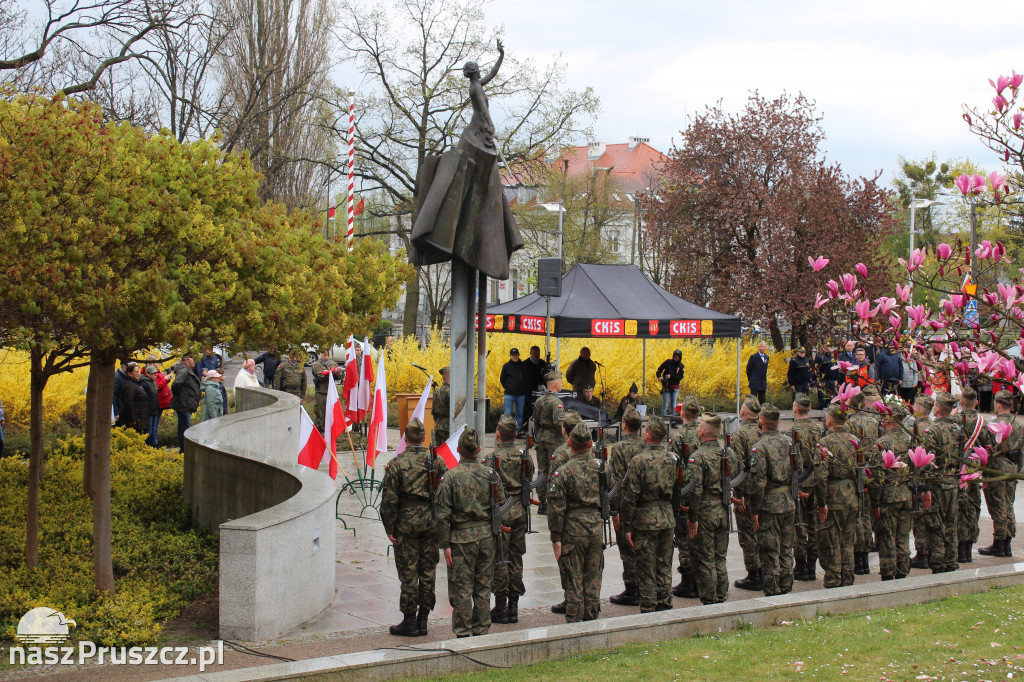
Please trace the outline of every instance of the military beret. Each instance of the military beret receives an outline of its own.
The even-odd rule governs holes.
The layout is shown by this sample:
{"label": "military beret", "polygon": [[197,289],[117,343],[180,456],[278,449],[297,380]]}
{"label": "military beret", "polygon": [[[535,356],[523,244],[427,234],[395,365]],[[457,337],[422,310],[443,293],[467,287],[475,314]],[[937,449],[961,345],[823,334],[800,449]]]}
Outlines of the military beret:
{"label": "military beret", "polygon": [[974,388],[970,386],[965,386],[961,391],[961,399],[969,401],[974,401],[978,400],[978,393]]}
{"label": "military beret", "polygon": [[406,438],[421,443],[425,436],[425,428],[423,423],[419,418],[413,417],[407,424],[405,430]]}
{"label": "military beret", "polygon": [[843,409],[840,403],[831,403],[826,410],[827,415],[840,422],[845,422],[848,418],[847,414]]}
{"label": "military beret", "polygon": [[572,443],[581,446],[586,445],[592,442],[592,435],[590,430],[583,421],[579,421],[573,428],[570,434],[570,439]]}
{"label": "military beret", "polygon": [[809,396],[805,393],[797,393],[794,398],[794,403],[807,408],[811,407],[811,400]]}
{"label": "military beret", "polygon": [[956,406],[957,402],[955,398],[949,392],[941,391],[934,394],[935,401],[947,408],[952,409]]}
{"label": "military beret", "polygon": [[623,420],[630,428],[634,432],[639,428],[642,422],[642,417],[637,409],[632,405],[628,405],[624,411],[623,416]]}
{"label": "military beret", "polygon": [[449,366],[445,366],[440,369],[439,372],[441,375],[445,375],[450,374],[450,368]]}
{"label": "military beret", "polygon": [[567,432],[571,432],[577,424],[579,424],[582,420],[580,413],[576,410],[571,409],[566,411],[563,416],[562,422]]}
{"label": "military beret", "polygon": [[861,391],[849,399],[849,403],[852,408],[858,409],[862,408],[867,398],[867,394],[865,392]]}
{"label": "military beret", "polygon": [[930,410],[934,405],[934,399],[932,396],[925,394],[919,394],[915,400],[915,404],[919,403],[923,406]]}
{"label": "military beret", "polygon": [[562,378],[562,374],[556,369],[552,369],[547,372],[544,376],[544,380],[547,382],[551,382]]}
{"label": "military beret", "polygon": [[773,403],[765,403],[762,407],[760,414],[760,416],[769,421],[778,421],[780,416],[780,411]]}
{"label": "military beret", "polygon": [[1008,390],[1004,389],[999,391],[994,394],[994,399],[999,402],[1007,405],[1011,405],[1013,400],[1013,394]]}
{"label": "military beret", "polygon": [[701,421],[704,422],[717,429],[720,429],[722,426],[722,421],[720,417],[716,414],[711,412],[704,412],[701,416]]}
{"label": "military beret", "polygon": [[879,397],[880,393],[876,385],[870,384],[863,388],[861,392],[867,397]]}
{"label": "military beret", "polygon": [[513,434],[518,430],[518,426],[515,418],[507,414],[503,414],[499,419],[497,427]]}
{"label": "military beret", "polygon": [[480,450],[480,439],[478,433],[473,429],[467,427],[463,432],[458,441],[458,449],[461,454],[472,456]]}
{"label": "military beret", "polygon": [[700,412],[700,406],[696,397],[692,395],[687,395],[683,400],[681,404],[684,411],[692,414],[696,414]]}
{"label": "military beret", "polygon": [[646,427],[651,436],[662,441],[668,433],[668,429],[664,421],[660,417],[651,415],[648,419]]}
{"label": "military beret", "polygon": [[747,395],[744,399],[742,404],[746,407],[751,411],[755,413],[760,413],[761,405],[759,401],[756,396],[752,395]]}
{"label": "military beret", "polygon": [[628,392],[631,393],[638,393],[639,389],[635,382],[632,382],[630,386]]}

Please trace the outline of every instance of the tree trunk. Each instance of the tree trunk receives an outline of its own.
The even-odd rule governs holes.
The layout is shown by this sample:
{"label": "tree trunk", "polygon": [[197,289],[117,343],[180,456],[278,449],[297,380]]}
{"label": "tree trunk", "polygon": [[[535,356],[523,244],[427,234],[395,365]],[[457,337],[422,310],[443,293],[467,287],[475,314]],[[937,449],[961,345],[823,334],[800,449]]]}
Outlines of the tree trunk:
{"label": "tree trunk", "polygon": [[31,361],[30,374],[30,442],[29,473],[27,498],[26,541],[25,557],[27,568],[36,568],[38,564],[38,544],[39,496],[42,473],[43,447],[43,392],[47,379],[43,376],[42,351],[34,346],[30,352]]}
{"label": "tree trunk", "polygon": [[95,586],[97,590],[112,593],[114,589],[112,561],[110,458],[111,429],[108,411],[102,409],[111,404],[116,366],[116,355],[111,349],[92,352],[90,366],[90,390],[86,404],[95,403],[91,411],[87,409],[87,415],[92,418],[91,438],[86,445],[86,457],[91,459],[91,489],[93,493],[93,554]]}
{"label": "tree trunk", "polygon": [[411,279],[406,286],[406,298],[403,319],[403,335],[406,336],[410,335],[415,336],[417,331],[417,325],[420,301],[420,268],[416,267],[415,275]]}
{"label": "tree trunk", "polygon": [[773,318],[770,324],[770,334],[775,352],[780,352],[784,350],[784,341],[777,320]]}
{"label": "tree trunk", "polygon": [[90,499],[94,499],[94,488],[92,482],[93,459],[94,449],[93,445],[97,422],[96,412],[99,408],[97,401],[88,399],[98,391],[96,381],[98,374],[90,370],[87,381],[86,419],[85,424],[85,450],[83,474],[83,488],[85,493]]}

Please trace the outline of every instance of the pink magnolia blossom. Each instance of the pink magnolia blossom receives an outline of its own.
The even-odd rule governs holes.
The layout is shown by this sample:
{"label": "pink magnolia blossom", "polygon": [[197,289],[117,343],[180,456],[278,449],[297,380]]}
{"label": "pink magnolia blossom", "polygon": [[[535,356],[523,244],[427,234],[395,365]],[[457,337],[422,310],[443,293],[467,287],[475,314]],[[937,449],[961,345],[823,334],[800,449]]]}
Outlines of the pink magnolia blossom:
{"label": "pink magnolia blossom", "polygon": [[957,374],[961,376],[965,376],[969,374],[970,370],[970,366],[967,360],[965,359],[954,364],[954,370]]}
{"label": "pink magnolia blossom", "polygon": [[835,298],[839,295],[839,287],[838,283],[834,280],[830,279],[827,283],[828,293],[830,299]]}
{"label": "pink magnolia blossom", "polygon": [[818,309],[827,303],[828,303],[829,299],[822,297],[820,293],[817,293],[814,305],[815,309]]}
{"label": "pink magnolia blossom", "polygon": [[1004,359],[1000,365],[1000,374],[1011,381],[1016,378],[1018,371],[1013,360],[1008,359]]}
{"label": "pink magnolia blossom", "polygon": [[863,321],[867,321],[874,317],[878,314],[879,308],[878,306],[873,309],[870,308],[870,302],[865,299],[858,301],[855,305],[855,309],[858,315]]}
{"label": "pink magnolia blossom", "polygon": [[1016,286],[1000,283],[997,287],[999,295],[1002,298],[1006,301],[1006,307],[1008,308],[1012,307],[1017,300],[1017,294],[1018,294]]}
{"label": "pink magnolia blossom", "polygon": [[1006,191],[1008,176],[998,171],[993,171],[988,177],[989,182],[994,190],[998,191],[1001,190]]}
{"label": "pink magnolia blossom", "polygon": [[879,304],[879,315],[887,315],[896,306],[897,302],[894,298],[884,296],[874,300]]}
{"label": "pink magnolia blossom", "polygon": [[922,305],[918,305],[916,306],[908,306],[907,311],[910,327],[911,330],[924,324],[928,316],[928,310]]}
{"label": "pink magnolia blossom", "polygon": [[868,274],[867,267],[862,263],[858,263],[855,265],[855,269],[861,277],[867,278]]}
{"label": "pink magnolia blossom", "polygon": [[953,294],[949,297],[955,307],[962,308],[966,306],[970,299],[970,297],[965,294]]}
{"label": "pink magnolia blossom", "polygon": [[841,373],[845,374],[853,365],[852,363],[840,360],[837,364],[830,369],[838,369]]}
{"label": "pink magnolia blossom", "polygon": [[900,302],[905,303],[909,300],[910,294],[912,293],[912,289],[910,285],[904,286],[897,284],[896,287],[897,294],[900,300]]}
{"label": "pink magnolia blossom", "polygon": [[858,279],[855,275],[848,273],[844,273],[840,279],[844,292],[849,295],[856,289]]}
{"label": "pink magnolia blossom", "polygon": [[988,425],[988,429],[995,435],[996,444],[1000,443],[1010,435],[1012,431],[1012,426],[1010,423],[997,421]]}
{"label": "pink magnolia blossom", "polygon": [[872,404],[872,408],[880,414],[891,415],[893,410],[881,401],[874,401]]}
{"label": "pink magnolia blossom", "polygon": [[978,472],[967,473],[965,465],[961,469],[959,488],[966,488],[971,480],[981,479],[981,474]]}
{"label": "pink magnolia blossom", "polygon": [[924,262],[926,255],[923,249],[916,249],[911,253],[909,261],[901,258],[898,259],[899,263],[907,268],[908,272],[912,272],[920,267],[923,262]]}
{"label": "pink magnolia blossom", "polygon": [[944,314],[948,317],[953,317],[956,312],[956,307],[952,301],[944,298],[941,302]]}
{"label": "pink magnolia blossom", "polygon": [[1009,85],[1013,90],[1017,90],[1024,81],[1024,74],[1017,74],[1014,69],[1010,78],[1009,79]]}
{"label": "pink magnolia blossom", "polygon": [[984,260],[992,257],[992,243],[988,240],[983,240],[974,253],[979,260]]}
{"label": "pink magnolia blossom", "polygon": [[[997,241],[995,245],[992,246],[992,258],[997,261],[1005,260],[1006,247],[1001,241]],[[1007,262],[1009,262],[1007,258]]]}
{"label": "pink magnolia blossom", "polygon": [[1008,105],[1007,99],[1002,96],[1002,95],[998,95],[992,99],[993,104],[999,113],[1001,113],[1005,110]]}
{"label": "pink magnolia blossom", "polygon": [[972,187],[971,190],[973,194],[980,194],[986,190],[986,181],[985,177],[979,174],[975,174],[971,176]]}
{"label": "pink magnolia blossom", "polygon": [[836,397],[830,402],[839,402],[845,405],[849,405],[850,400],[856,395],[860,393],[861,388],[852,384],[844,383],[841,387]]}
{"label": "pink magnolia blossom", "polygon": [[996,91],[997,95],[1001,95],[1005,88],[1011,84],[1011,77],[1004,76],[1000,75],[995,81],[989,78],[989,82]]}
{"label": "pink magnolia blossom", "polygon": [[888,319],[890,323],[890,329],[893,331],[898,331],[900,328],[902,320],[900,316],[894,312],[889,315]]}
{"label": "pink magnolia blossom", "polygon": [[965,196],[969,194],[972,188],[971,177],[968,175],[964,174],[959,176],[955,180],[955,185],[961,192]]}
{"label": "pink magnolia blossom", "polygon": [[950,256],[952,252],[952,248],[949,244],[945,243],[940,243],[936,249],[937,257],[941,260],[947,260]]}
{"label": "pink magnolia blossom", "polygon": [[1001,362],[1002,358],[998,353],[991,351],[987,351],[982,353],[977,353],[973,355],[975,361],[979,372],[987,374],[992,372]]}
{"label": "pink magnolia blossom", "polygon": [[916,468],[923,468],[932,462],[935,457],[934,453],[927,452],[924,447],[918,446],[914,448],[911,448],[908,452],[909,457]]}
{"label": "pink magnolia blossom", "polygon": [[935,331],[938,331],[948,326],[946,322],[939,320],[932,319],[928,321],[928,325]]}
{"label": "pink magnolia blossom", "polygon": [[882,451],[883,466],[888,469],[892,469],[906,467],[906,463],[898,458],[893,451],[889,450]]}
{"label": "pink magnolia blossom", "polygon": [[997,304],[999,300],[998,294],[994,293],[987,293],[982,296],[985,303],[990,306],[993,306]]}
{"label": "pink magnolia blossom", "polygon": [[[1015,130],[1019,129],[1024,121],[1024,115],[1020,112],[1018,112],[1013,115],[1012,120],[1012,125]],[[1006,155],[1009,156],[1009,150],[1007,150]]]}
{"label": "pink magnolia blossom", "polygon": [[978,446],[973,448],[972,454],[968,457],[977,461],[982,466],[988,466],[989,454],[986,448]]}
{"label": "pink magnolia blossom", "polygon": [[810,265],[815,272],[818,272],[824,268],[829,263],[829,259],[827,259],[820,255],[817,259],[809,256],[808,259]]}

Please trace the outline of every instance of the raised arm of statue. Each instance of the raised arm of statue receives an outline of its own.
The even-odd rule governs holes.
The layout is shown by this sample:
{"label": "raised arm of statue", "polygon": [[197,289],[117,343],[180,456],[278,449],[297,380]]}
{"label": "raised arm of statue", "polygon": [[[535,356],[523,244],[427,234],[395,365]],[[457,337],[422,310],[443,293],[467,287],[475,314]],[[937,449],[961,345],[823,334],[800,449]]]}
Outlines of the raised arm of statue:
{"label": "raised arm of statue", "polygon": [[481,85],[485,85],[491,81],[497,74],[503,61],[504,53],[503,44],[499,38],[497,41],[497,47],[499,54],[498,59],[488,74],[480,80]]}

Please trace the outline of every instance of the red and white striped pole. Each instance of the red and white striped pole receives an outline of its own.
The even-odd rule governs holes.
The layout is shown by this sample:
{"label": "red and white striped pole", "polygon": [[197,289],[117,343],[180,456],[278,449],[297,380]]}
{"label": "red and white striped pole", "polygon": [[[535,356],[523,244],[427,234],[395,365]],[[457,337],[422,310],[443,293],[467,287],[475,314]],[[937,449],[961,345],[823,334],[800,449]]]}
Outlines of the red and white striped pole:
{"label": "red and white striped pole", "polygon": [[348,252],[351,253],[354,249],[354,172],[355,150],[355,93],[350,91],[349,120],[349,133],[348,140],[349,144],[348,157],[348,193],[347,216],[347,238]]}

